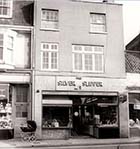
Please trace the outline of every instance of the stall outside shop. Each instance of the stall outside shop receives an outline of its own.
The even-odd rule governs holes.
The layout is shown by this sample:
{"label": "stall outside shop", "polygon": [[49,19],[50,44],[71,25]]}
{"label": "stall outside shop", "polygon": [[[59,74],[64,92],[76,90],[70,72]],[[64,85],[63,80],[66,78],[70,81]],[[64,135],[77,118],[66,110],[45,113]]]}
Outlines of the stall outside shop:
{"label": "stall outside shop", "polygon": [[68,138],[72,136],[86,135],[91,136],[97,138],[111,138],[128,137],[128,114],[123,110],[127,110],[127,101],[123,93],[125,89],[125,79],[103,78],[84,77],[80,77],[52,76],[53,77],[47,76],[42,77],[40,76],[36,76],[36,81],[35,98],[38,99],[34,101],[34,112],[35,112],[34,116],[37,123],[41,127],[37,131],[38,135],[43,139],[51,139]]}

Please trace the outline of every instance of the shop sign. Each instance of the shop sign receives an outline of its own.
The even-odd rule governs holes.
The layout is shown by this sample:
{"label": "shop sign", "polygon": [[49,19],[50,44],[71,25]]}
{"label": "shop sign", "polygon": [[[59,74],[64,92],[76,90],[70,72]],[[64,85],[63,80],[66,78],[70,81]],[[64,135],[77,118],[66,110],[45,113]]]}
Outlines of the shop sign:
{"label": "shop sign", "polygon": [[86,90],[96,88],[102,88],[103,86],[103,82],[99,80],[100,81],[96,80],[91,80],[86,78],[82,79],[77,79],[72,77],[70,78],[65,78],[57,77],[56,86],[56,90]]}

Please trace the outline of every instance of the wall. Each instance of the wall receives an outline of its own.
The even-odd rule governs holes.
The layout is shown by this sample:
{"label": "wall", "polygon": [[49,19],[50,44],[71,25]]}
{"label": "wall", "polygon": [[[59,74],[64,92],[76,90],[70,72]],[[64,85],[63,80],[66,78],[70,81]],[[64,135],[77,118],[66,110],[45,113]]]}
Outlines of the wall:
{"label": "wall", "polygon": [[[108,92],[114,91],[121,92],[125,92],[125,67],[124,56],[123,33],[122,10],[122,5],[117,4],[99,3],[79,2],[68,0],[38,0],[35,4],[35,50],[35,66],[33,88],[33,117],[38,123],[38,127],[37,134],[41,139],[42,128],[41,124],[42,108],[42,90],[46,90],[51,92],[56,92],[56,88],[55,83],[57,76],[68,77],[86,77],[92,80],[100,79],[106,80],[108,85],[106,88],[97,90]],[[72,67],[72,44],[83,44],[100,45],[104,45],[105,69],[104,73],[83,73],[73,72]],[[59,69],[57,72],[41,71],[41,51],[41,42],[55,42],[59,43]],[[59,10],[59,31],[48,31],[41,29],[41,8],[55,9]],[[102,13],[106,13],[107,29],[107,33],[97,34],[90,33],[90,20],[89,13],[91,12]],[[125,111],[129,108],[124,104],[119,106],[120,116],[120,131],[122,137],[128,137],[128,115]],[[94,92],[95,88],[91,90],[90,89],[90,93]],[[78,91],[74,93],[81,94]],[[113,85],[117,85],[113,88],[112,87]],[[65,93],[70,93],[70,90]]]}
{"label": "wall", "polygon": [[[40,70],[41,61],[40,56],[40,42],[55,42],[59,43],[59,71],[61,72],[72,73],[72,44],[82,44],[101,45],[105,46],[104,56],[105,54],[105,72],[102,74],[93,73],[89,74],[90,73],[84,73],[85,75],[115,77],[125,77],[124,57],[123,36],[122,9],[121,5],[116,4],[96,3],[91,3],[75,2],[67,0],[56,1],[54,0],[43,0],[40,2],[38,1],[36,6],[37,8],[35,21],[36,37],[36,57],[35,62],[37,70]],[[53,31],[55,32],[42,30],[40,29],[41,17],[41,8],[59,9],[59,27],[60,27],[59,31]],[[106,13],[107,21],[107,33],[101,34],[93,34],[89,32],[90,30],[89,26],[90,24],[89,12]],[[114,24],[116,25],[112,25],[112,21]]]}

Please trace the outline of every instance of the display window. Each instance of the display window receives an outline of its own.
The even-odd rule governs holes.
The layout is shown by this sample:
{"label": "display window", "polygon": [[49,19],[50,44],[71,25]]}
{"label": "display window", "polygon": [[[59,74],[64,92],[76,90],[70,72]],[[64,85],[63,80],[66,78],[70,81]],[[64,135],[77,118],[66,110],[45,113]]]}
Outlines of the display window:
{"label": "display window", "polygon": [[42,127],[45,128],[50,128],[54,127],[52,128],[63,127],[71,127],[70,122],[70,118],[69,116],[70,112],[70,108],[66,107],[51,107],[43,106],[43,114]]}
{"label": "display window", "polygon": [[131,128],[135,128],[136,127],[140,128],[140,93],[129,93],[129,125]]}
{"label": "display window", "polygon": [[5,129],[11,129],[13,128],[12,119],[12,109],[11,98],[9,98],[9,85],[7,84],[1,84],[0,87],[0,130]]}
{"label": "display window", "polygon": [[66,96],[49,96],[43,95],[42,106],[42,128],[71,128],[72,126],[72,119],[71,115],[72,111],[72,100],[71,100]]}
{"label": "display window", "polygon": [[117,97],[113,97],[113,96],[111,97],[93,97],[90,99],[89,99],[85,102],[86,104],[86,106],[84,106],[85,111],[84,114],[85,120],[84,118],[84,123],[91,125],[92,123],[92,125],[101,126],[118,126],[118,101]]}

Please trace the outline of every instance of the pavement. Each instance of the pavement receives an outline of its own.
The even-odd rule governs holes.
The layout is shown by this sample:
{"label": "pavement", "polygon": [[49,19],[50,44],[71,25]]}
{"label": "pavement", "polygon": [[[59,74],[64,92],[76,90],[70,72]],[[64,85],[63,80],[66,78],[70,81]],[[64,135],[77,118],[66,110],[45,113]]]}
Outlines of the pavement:
{"label": "pavement", "polygon": [[20,139],[12,139],[4,140],[0,140],[0,148],[21,148],[38,147],[52,147],[69,146],[79,146],[98,145],[111,145],[130,144],[140,144],[140,138],[136,137],[137,138],[133,137],[135,138],[129,138],[113,139],[103,139],[87,138],[89,139],[81,138],[72,138],[65,140],[39,140],[32,142],[27,141],[23,141]]}

